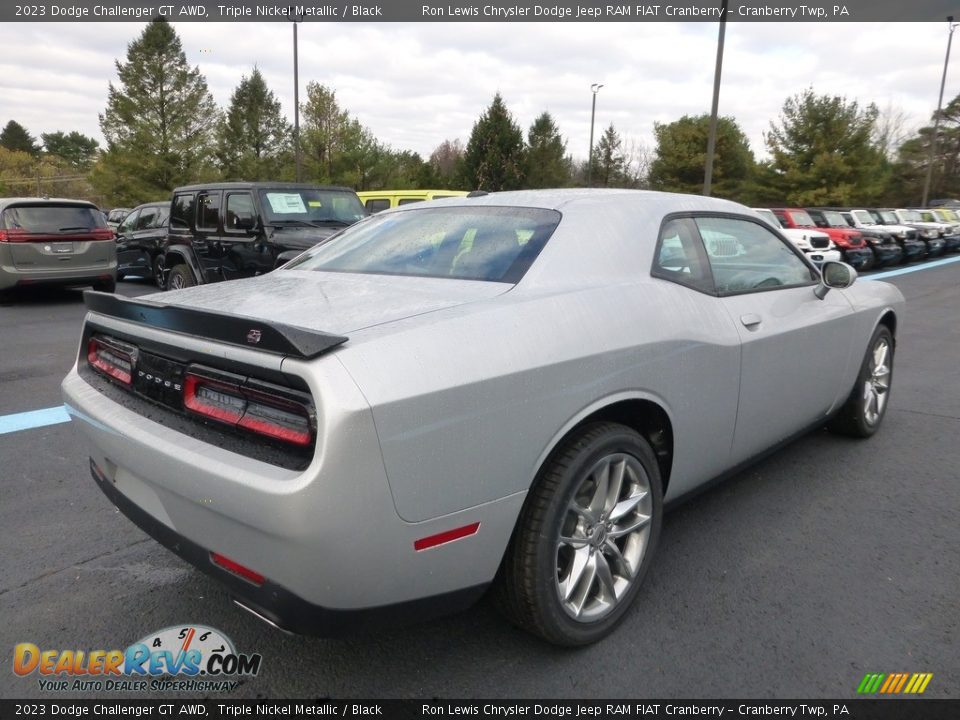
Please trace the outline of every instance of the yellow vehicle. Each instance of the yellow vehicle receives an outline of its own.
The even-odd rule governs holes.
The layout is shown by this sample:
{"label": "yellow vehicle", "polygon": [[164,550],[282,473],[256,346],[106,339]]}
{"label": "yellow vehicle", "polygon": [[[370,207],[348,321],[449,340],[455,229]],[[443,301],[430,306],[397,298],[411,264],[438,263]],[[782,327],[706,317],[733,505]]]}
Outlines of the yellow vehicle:
{"label": "yellow vehicle", "polygon": [[454,197],[463,197],[467,195],[467,191],[449,190],[427,190],[411,189],[409,190],[389,190],[367,191],[357,192],[358,196],[368,211],[372,214],[388,209],[412,203]]}

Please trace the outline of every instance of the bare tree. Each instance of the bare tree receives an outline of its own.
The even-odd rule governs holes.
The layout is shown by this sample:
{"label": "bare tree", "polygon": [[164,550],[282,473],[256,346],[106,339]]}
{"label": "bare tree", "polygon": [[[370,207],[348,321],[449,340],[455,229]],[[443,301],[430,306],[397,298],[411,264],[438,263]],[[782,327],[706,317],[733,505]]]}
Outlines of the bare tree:
{"label": "bare tree", "polygon": [[888,101],[887,105],[879,113],[875,121],[872,139],[874,146],[890,162],[895,160],[900,147],[908,138],[914,134],[914,129],[909,126],[909,117],[903,109],[893,105],[892,101]]}

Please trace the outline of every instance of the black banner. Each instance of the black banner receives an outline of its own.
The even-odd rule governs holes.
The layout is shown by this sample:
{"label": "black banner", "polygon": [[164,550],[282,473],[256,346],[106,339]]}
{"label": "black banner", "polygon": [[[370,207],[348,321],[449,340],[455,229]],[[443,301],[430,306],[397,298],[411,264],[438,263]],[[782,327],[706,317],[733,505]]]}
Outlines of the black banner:
{"label": "black banner", "polygon": [[[119,22],[144,21],[159,16],[178,22],[483,22],[717,22],[721,16],[721,0],[673,0],[662,2],[603,2],[599,0],[496,0],[489,2],[470,0],[368,0],[299,2],[288,0],[200,0],[171,2],[167,0],[37,0],[26,2],[4,0],[0,5],[0,22]],[[810,0],[806,3],[771,0],[730,0],[724,17],[729,21],[754,22],[921,22],[942,21],[959,8],[954,0]]]}
{"label": "black banner", "polygon": [[209,700],[193,702],[178,700],[93,700],[46,699],[42,700],[0,700],[0,718],[132,717],[137,718],[197,717],[233,720],[237,718],[374,718],[404,719],[411,718],[557,718],[619,720],[626,718],[815,718],[859,720],[954,720],[960,716],[960,700],[914,699],[794,700],[416,700],[285,700],[225,701]]}

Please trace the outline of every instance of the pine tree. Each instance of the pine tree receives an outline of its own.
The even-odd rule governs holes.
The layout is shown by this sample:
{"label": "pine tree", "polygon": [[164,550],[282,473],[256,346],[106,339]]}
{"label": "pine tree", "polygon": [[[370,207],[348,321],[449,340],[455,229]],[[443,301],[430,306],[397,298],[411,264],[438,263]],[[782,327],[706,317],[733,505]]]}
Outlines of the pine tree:
{"label": "pine tree", "polygon": [[249,78],[244,76],[232,94],[229,107],[218,128],[217,137],[217,156],[224,176],[231,179],[255,180],[277,179],[290,154],[291,127],[282,114],[281,105],[267,85],[262,73],[255,66]]}
{"label": "pine tree", "polygon": [[[650,168],[650,183],[656,189],[665,191],[698,194],[703,192],[706,154],[711,116],[704,114],[699,116],[685,116],[671,123],[655,123],[654,130],[657,142],[656,153]],[[748,140],[733,118],[719,117],[717,122],[716,145],[713,169],[712,194],[720,197],[737,198],[750,178],[755,164]]]}
{"label": "pine tree", "polygon": [[113,200],[133,201],[165,196],[177,185],[202,179],[210,174],[214,148],[211,129],[219,122],[219,111],[198,68],[189,66],[179,38],[173,28],[163,18],[156,18],[149,23],[137,40],[128,45],[126,62],[115,61],[120,85],[110,84],[107,107],[100,117],[100,126],[106,140],[110,163],[97,163],[94,175],[95,184],[114,193]]}
{"label": "pine tree", "polygon": [[838,96],[816,95],[809,89],[785,101],[779,123],[771,122],[765,141],[772,157],[773,166],[780,177],[786,201],[791,204],[806,205],[838,205],[870,203],[883,189],[883,156],[873,143],[874,127],[879,112],[873,103],[862,109],[857,103]]}
{"label": "pine tree", "polygon": [[531,125],[528,132],[528,144],[525,157],[525,188],[552,188],[568,186],[571,178],[571,167],[565,154],[566,146],[552,117],[548,112],[543,112]]}
{"label": "pine tree", "polygon": [[600,138],[594,151],[592,181],[593,186],[612,187],[624,186],[625,180],[626,158],[622,149],[622,141],[612,122]]}
{"label": "pine tree", "polygon": [[99,144],[96,140],[77,131],[73,131],[68,134],[61,131],[50,133],[42,133],[41,136],[44,148],[48,154],[61,158],[69,163],[72,168],[79,171],[85,171],[89,168],[99,149]]}
{"label": "pine tree", "polygon": [[32,155],[37,155],[40,149],[35,139],[22,125],[11,119],[0,133],[0,146],[4,147],[10,150],[17,151],[26,152]]}
{"label": "pine tree", "polygon": [[464,156],[462,181],[466,187],[490,191],[509,190],[522,188],[523,179],[524,147],[522,131],[508,111],[501,96],[497,92],[491,104],[474,125]]}
{"label": "pine tree", "polygon": [[303,120],[302,140],[304,157],[307,165],[308,176],[319,182],[333,182],[337,169],[335,165],[343,152],[350,124],[349,113],[341,109],[336,99],[336,91],[316,82],[310,81],[307,86],[307,99],[301,109]]}

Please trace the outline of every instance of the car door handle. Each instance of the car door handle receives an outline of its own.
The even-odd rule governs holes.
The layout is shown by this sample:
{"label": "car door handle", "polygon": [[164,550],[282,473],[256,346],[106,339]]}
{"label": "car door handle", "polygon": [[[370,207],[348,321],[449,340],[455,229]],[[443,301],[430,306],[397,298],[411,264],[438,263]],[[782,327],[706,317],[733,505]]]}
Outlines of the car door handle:
{"label": "car door handle", "polygon": [[750,329],[754,328],[761,324],[762,320],[760,316],[752,313],[748,313],[741,316],[740,320],[744,326]]}

